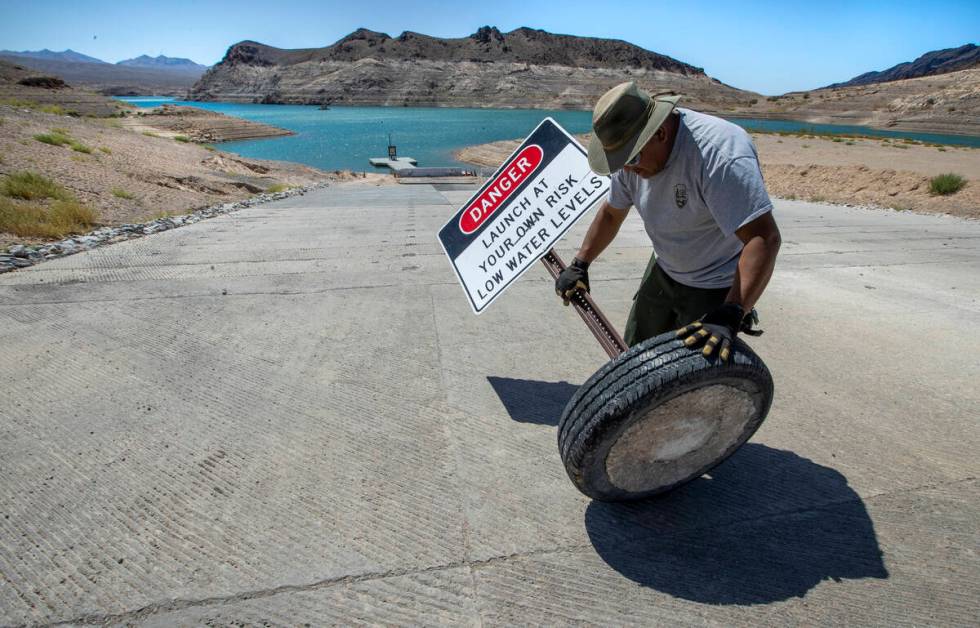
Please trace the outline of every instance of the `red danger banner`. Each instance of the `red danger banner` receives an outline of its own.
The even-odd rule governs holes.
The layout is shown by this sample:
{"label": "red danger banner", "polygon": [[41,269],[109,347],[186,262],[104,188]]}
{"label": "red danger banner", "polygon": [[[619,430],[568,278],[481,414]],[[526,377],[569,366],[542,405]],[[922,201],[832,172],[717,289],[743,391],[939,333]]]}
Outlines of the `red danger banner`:
{"label": "red danger banner", "polygon": [[534,144],[523,149],[505,165],[500,173],[460,217],[460,228],[464,234],[470,234],[477,230],[498,208],[502,206],[523,181],[527,180],[542,162],[543,154],[542,148]]}

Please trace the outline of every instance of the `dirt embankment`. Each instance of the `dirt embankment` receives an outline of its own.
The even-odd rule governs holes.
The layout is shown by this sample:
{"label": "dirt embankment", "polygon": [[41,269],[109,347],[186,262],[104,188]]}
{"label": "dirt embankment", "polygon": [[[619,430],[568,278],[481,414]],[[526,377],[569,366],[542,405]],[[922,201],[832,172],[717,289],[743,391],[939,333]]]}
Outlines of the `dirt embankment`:
{"label": "dirt embankment", "polygon": [[869,126],[877,128],[946,134],[980,135],[980,67],[937,75],[850,87],[825,88],[806,92],[797,92],[760,99],[750,107],[731,114],[735,116],[801,120],[806,122]]}
{"label": "dirt embankment", "polygon": [[82,89],[75,89],[56,76],[44,74],[15,63],[10,63],[0,60],[0,104],[42,110],[70,115],[104,117],[120,115],[122,111],[129,109],[128,105]]}
{"label": "dirt embankment", "polygon": [[[85,205],[97,210],[99,224],[112,225],[141,222],[165,215],[181,214],[216,204],[241,200],[260,192],[327,181],[363,177],[346,172],[329,173],[298,164],[251,159],[160,136],[148,136],[123,126],[123,121],[117,118],[93,119],[51,114],[36,110],[0,105],[0,181],[7,175],[26,171],[35,172],[54,181]],[[15,242],[24,243],[39,241],[0,232],[0,249]],[[73,144],[53,145],[36,139],[45,136],[68,137]],[[364,181],[387,180],[383,175],[366,175]]]}
{"label": "dirt embankment", "polygon": [[182,137],[194,142],[205,143],[216,143],[239,140],[286,136],[295,134],[288,130],[194,107],[167,105],[161,107],[147,110],[140,110],[122,119],[122,126],[144,133],[154,133],[167,137]]}
{"label": "dirt embankment", "polygon": [[[753,134],[770,195],[786,198],[856,205],[865,205],[929,213],[945,213],[963,217],[980,218],[980,150],[949,146],[940,147],[877,139],[784,136],[765,134]],[[518,147],[519,140],[510,140],[469,147],[455,154],[459,160],[485,167],[497,167]],[[968,181],[964,188],[948,197],[930,193],[930,178],[943,173],[958,173]],[[577,137],[584,146],[588,141],[588,134]]]}

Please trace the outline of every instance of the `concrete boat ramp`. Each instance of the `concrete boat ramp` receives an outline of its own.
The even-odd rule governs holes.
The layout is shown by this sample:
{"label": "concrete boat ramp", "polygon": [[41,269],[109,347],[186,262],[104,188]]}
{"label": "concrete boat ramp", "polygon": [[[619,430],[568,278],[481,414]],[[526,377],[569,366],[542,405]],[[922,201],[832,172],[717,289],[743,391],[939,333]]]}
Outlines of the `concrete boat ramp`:
{"label": "concrete boat ramp", "polygon": [[[571,308],[561,307],[542,268],[531,271],[481,317],[472,315],[434,234],[474,190],[457,186],[337,186],[0,275],[0,625],[57,623],[127,625],[485,625],[976,625],[980,583],[978,470],[980,386],[980,224],[963,220],[781,201],[776,206],[785,241],[777,273],[760,307],[765,335],[750,342],[773,370],[777,394],[769,418],[749,444],[709,476],[658,500],[624,505],[592,503],[573,489],[557,456],[555,423],[567,398],[606,358]],[[614,322],[621,326],[650,249],[641,225],[632,216],[610,252],[592,267],[593,293]],[[579,224],[565,242],[566,255],[578,244],[587,225]]]}

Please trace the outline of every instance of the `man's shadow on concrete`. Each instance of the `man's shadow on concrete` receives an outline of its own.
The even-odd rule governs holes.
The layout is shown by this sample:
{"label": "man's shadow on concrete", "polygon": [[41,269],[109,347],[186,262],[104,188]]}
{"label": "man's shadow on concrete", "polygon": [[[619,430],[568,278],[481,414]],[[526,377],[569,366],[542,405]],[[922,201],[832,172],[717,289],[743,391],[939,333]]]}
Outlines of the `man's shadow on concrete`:
{"label": "man's shadow on concrete", "polygon": [[[862,501],[840,472],[792,453],[750,442],[705,476],[667,494],[639,502],[607,503],[592,501],[585,512],[585,528],[598,555],[612,568],[635,582],[683,599],[712,604],[763,604],[802,596],[825,579],[889,578],[871,520]],[[515,421],[556,425],[563,408],[577,387],[564,382],[556,383],[490,377],[490,382]]]}
{"label": "man's shadow on concrete", "polygon": [[579,386],[565,382],[548,382],[491,376],[487,379],[512,419],[517,422],[557,426],[562,411]]}

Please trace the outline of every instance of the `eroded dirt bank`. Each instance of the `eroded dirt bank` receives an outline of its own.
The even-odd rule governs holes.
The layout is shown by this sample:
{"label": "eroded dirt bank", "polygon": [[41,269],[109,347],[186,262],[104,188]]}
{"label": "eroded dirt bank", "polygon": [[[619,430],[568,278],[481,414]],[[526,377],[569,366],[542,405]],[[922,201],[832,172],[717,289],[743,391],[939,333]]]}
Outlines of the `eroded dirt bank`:
{"label": "eroded dirt bank", "polygon": [[[903,141],[815,136],[783,136],[772,134],[753,134],[770,194],[780,197],[843,204],[866,205],[927,213],[945,213],[963,217],[980,218],[980,149],[912,144]],[[497,167],[520,144],[517,139],[464,148],[455,155],[459,160],[485,167]],[[950,196],[938,196],[930,193],[930,178],[943,173],[957,173],[968,181],[964,188]],[[577,136],[583,145],[588,143],[588,134]]]}

